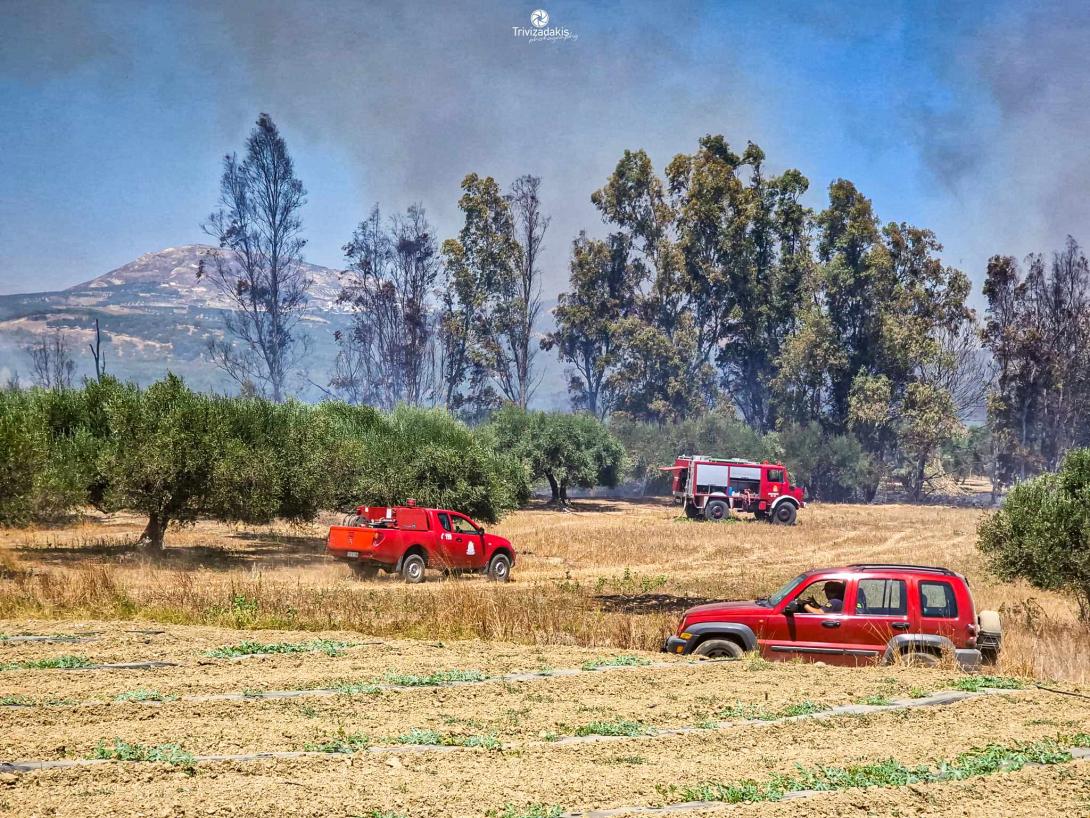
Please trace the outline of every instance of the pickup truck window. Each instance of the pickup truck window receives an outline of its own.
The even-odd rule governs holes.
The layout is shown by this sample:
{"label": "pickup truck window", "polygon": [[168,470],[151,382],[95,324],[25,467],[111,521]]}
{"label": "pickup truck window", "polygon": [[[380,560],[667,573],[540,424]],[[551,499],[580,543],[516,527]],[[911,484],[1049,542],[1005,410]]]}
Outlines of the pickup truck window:
{"label": "pickup truck window", "polygon": [[441,527],[446,531],[451,531],[451,524],[450,519],[448,514],[444,513],[439,513],[438,515]]}
{"label": "pickup truck window", "polygon": [[453,526],[455,532],[466,534],[474,534],[478,533],[477,528],[467,519],[462,517],[454,516],[453,519]]}
{"label": "pickup truck window", "polygon": [[905,582],[901,580],[869,578],[859,580],[857,588],[856,613],[863,615],[888,616],[902,616],[907,614],[907,602]]}
{"label": "pickup truck window", "polygon": [[921,581],[919,584],[920,600],[922,616],[930,618],[957,618],[958,614],[957,603],[953,588],[950,583],[943,581]]}

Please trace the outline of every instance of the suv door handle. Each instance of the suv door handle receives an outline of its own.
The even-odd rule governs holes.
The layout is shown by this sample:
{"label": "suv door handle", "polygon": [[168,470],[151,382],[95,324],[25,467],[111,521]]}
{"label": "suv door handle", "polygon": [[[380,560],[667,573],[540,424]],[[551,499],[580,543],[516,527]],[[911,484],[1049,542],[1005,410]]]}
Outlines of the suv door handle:
{"label": "suv door handle", "polygon": [[906,630],[910,628],[910,623],[904,622],[895,622],[891,624],[891,628],[897,630]]}
{"label": "suv door handle", "polygon": [[841,626],[841,622],[837,620],[823,620],[822,623],[822,627],[829,628],[837,628]]}

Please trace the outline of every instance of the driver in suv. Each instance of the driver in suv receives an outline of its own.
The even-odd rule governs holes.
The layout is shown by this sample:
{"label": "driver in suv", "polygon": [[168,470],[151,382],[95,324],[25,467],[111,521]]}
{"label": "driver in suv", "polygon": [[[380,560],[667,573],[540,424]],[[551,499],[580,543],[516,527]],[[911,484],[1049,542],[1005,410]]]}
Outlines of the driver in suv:
{"label": "driver in suv", "polygon": [[803,611],[811,614],[834,613],[842,613],[845,590],[845,582],[832,580],[823,584],[823,591],[827,600],[826,604],[822,605],[812,598],[799,601]]}

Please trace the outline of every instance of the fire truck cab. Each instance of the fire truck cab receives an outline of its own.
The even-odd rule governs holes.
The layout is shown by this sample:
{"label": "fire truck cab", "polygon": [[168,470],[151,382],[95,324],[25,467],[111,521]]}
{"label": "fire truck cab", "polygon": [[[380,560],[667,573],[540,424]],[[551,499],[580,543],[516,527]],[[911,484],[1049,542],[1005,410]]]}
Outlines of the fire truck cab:
{"label": "fire truck cab", "polygon": [[798,510],[805,506],[803,488],[792,485],[788,472],[782,464],[700,456],[680,455],[673,466],[662,469],[672,473],[672,493],[676,502],[683,504],[687,516],[692,519],[722,520],[730,516],[732,511],[752,513],[756,518],[790,526],[795,523]]}

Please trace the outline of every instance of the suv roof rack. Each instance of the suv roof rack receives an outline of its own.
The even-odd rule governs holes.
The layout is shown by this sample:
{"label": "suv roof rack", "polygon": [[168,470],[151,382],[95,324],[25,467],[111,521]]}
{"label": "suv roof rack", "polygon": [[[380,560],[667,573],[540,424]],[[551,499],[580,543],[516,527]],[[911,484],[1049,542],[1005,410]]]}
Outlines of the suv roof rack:
{"label": "suv roof rack", "polygon": [[946,568],[911,564],[891,563],[858,563],[847,566],[851,568],[864,571],[873,570],[900,570],[915,571],[939,574],[951,576],[956,576],[956,572]]}

